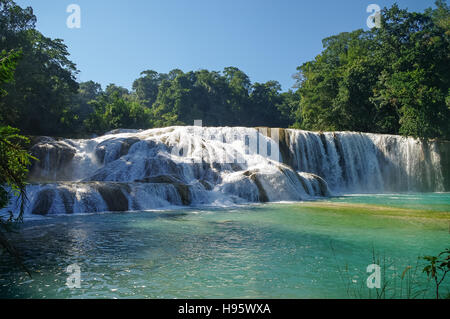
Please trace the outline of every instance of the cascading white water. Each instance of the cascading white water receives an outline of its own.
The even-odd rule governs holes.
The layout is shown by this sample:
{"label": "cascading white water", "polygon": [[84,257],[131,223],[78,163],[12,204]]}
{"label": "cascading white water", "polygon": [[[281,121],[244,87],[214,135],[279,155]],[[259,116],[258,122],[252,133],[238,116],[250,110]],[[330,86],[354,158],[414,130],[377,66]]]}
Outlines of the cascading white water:
{"label": "cascading white water", "polygon": [[[214,127],[171,127],[151,130],[117,130],[96,138],[83,140],[56,140],[42,137],[32,149],[33,154],[40,159],[32,168],[27,189],[29,200],[26,206],[26,214],[91,213],[89,212],[140,210],[186,205],[231,205],[252,202],[281,201],[298,201],[336,193],[402,191],[443,191],[448,184],[442,170],[441,151],[435,142],[421,142],[414,139],[397,136],[343,132],[329,133],[319,133],[297,130]],[[13,203],[7,210],[17,209]]]}
{"label": "cascading white water", "polygon": [[293,155],[293,166],[296,170],[314,173],[326,180],[331,190],[335,192],[347,193],[356,192],[424,191],[445,191],[444,179],[440,155],[435,141],[422,141],[408,137],[389,135],[347,132],[323,133],[316,133],[297,130],[288,130],[290,139],[289,148]]}

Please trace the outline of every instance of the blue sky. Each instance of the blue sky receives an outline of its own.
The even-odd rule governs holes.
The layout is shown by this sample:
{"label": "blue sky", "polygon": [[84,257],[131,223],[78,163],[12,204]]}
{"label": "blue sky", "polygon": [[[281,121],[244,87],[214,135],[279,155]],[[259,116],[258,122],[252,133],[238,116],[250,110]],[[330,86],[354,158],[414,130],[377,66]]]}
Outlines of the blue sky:
{"label": "blue sky", "polygon": [[[111,82],[129,88],[143,70],[151,69],[164,73],[176,68],[186,71],[204,69],[220,71],[227,66],[235,66],[247,73],[253,82],[279,81],[285,91],[295,83],[291,76],[296,72],[296,67],[311,59],[322,50],[322,38],[342,32],[360,28],[367,29],[366,21],[369,14],[365,11],[368,5],[374,3],[381,7],[389,6],[396,1],[386,0],[347,0],[343,1],[329,0],[130,0],[15,0],[21,6],[32,6],[38,19],[37,28],[48,37],[64,39],[80,72],[78,79],[82,81],[93,80],[105,86]],[[78,4],[81,9],[81,29],[69,29],[66,25],[66,7],[71,4]],[[435,1],[427,0],[396,0],[400,7],[416,11],[432,6]]]}

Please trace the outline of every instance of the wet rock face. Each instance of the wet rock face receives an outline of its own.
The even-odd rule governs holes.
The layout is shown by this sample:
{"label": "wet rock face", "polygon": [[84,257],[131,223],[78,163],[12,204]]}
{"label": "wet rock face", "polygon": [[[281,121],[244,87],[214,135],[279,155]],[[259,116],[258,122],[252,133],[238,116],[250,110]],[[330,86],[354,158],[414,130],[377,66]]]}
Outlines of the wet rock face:
{"label": "wet rock face", "polygon": [[38,195],[37,199],[33,206],[32,210],[32,214],[41,215],[47,215],[53,203],[54,198],[56,193],[55,190],[51,189],[45,189],[41,191],[40,191]]}
{"label": "wet rock face", "polygon": [[182,181],[174,176],[168,175],[159,175],[157,176],[147,177],[143,179],[137,180],[136,181],[136,182],[147,183],[164,183],[173,184],[182,183]]}
{"label": "wet rock face", "polygon": [[437,141],[437,146],[440,156],[442,171],[444,187],[445,190],[448,191],[450,190],[450,141]]}
{"label": "wet rock face", "polygon": [[60,196],[63,204],[64,210],[67,214],[72,214],[74,209],[74,205],[76,196],[74,196],[75,194],[68,189],[61,189],[61,190],[59,193]]}
{"label": "wet rock face", "polygon": [[266,192],[259,179],[257,174],[253,174],[248,177],[255,183],[256,187],[257,185],[259,195],[258,198],[260,202],[268,202],[269,200],[268,196]]}
{"label": "wet rock face", "polygon": [[184,184],[173,184],[177,190],[181,198],[182,204],[186,206],[190,205],[192,202],[192,198],[189,186]]}
{"label": "wet rock face", "polygon": [[214,187],[212,183],[211,183],[206,180],[199,180],[199,181],[203,186],[205,189],[206,190],[210,191],[213,190]]}
{"label": "wet rock face", "polygon": [[[327,183],[319,176],[314,174],[308,173],[303,173],[300,175],[298,175],[302,181],[303,187],[305,188],[306,192],[310,194],[312,196],[317,196],[326,197],[331,196]],[[309,188],[307,184],[305,184],[305,178],[311,181],[310,183],[310,187]]]}
{"label": "wet rock face", "polygon": [[263,202],[268,202],[269,200],[268,196],[258,177],[259,171],[257,170],[248,170],[243,173],[243,175],[249,178],[256,186],[258,190],[258,201]]}
{"label": "wet rock face", "polygon": [[98,161],[105,164],[114,161],[128,153],[132,145],[140,141],[140,138],[121,138],[112,140],[108,140],[104,141],[96,146],[95,151],[95,155]]}
{"label": "wet rock face", "polygon": [[107,206],[109,211],[127,211],[129,208],[129,203],[126,195],[124,194],[131,192],[127,185],[121,184],[110,183],[108,184],[93,184],[94,189],[96,189],[103,199]]}
{"label": "wet rock face", "polygon": [[179,194],[183,205],[190,205],[192,202],[192,197],[190,189],[190,186],[184,183],[176,177],[171,175],[160,175],[156,176],[148,177],[142,179],[135,182],[145,183],[166,184],[173,185]]}
{"label": "wet rock face", "polygon": [[49,137],[41,137],[35,145],[31,147],[30,152],[38,160],[33,162],[30,171],[30,180],[70,180],[72,171],[70,167],[71,162],[76,153],[76,149],[66,141],[59,141]]}
{"label": "wet rock face", "polygon": [[75,193],[70,190],[71,189],[65,187],[65,184],[61,184],[61,187],[52,187],[49,185],[44,186],[38,193],[35,200],[31,203],[32,207],[31,210],[32,214],[41,215],[47,215],[55,212],[55,209],[63,211],[67,214],[72,214],[73,212],[75,200]]}

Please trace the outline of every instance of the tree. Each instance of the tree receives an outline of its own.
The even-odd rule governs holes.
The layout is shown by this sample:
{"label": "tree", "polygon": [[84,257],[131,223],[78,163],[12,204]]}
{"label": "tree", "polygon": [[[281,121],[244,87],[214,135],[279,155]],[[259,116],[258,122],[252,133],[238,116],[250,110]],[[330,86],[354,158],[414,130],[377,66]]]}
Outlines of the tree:
{"label": "tree", "polygon": [[236,122],[235,115],[230,104],[230,100],[231,90],[225,77],[221,73],[216,71],[201,70],[196,72],[196,80],[195,84],[199,89],[205,101],[203,109],[203,114],[201,119],[203,120],[205,125],[214,126],[220,126],[231,125]]}
{"label": "tree", "polygon": [[113,84],[109,84],[106,88],[104,93],[105,93],[106,96],[111,97],[117,94],[120,97],[125,97],[131,94],[130,93],[126,88]]}
{"label": "tree", "polygon": [[89,102],[94,111],[84,123],[86,130],[90,132],[101,133],[114,129],[123,128],[146,129],[152,126],[151,111],[136,100],[134,100],[128,96],[121,96],[117,90],[108,95],[107,93],[102,94],[96,99]]}
{"label": "tree", "polygon": [[[29,272],[23,264],[20,257],[17,252],[2,232],[10,230],[14,222],[21,221],[23,216],[26,197],[25,186],[26,177],[28,172],[27,168],[30,164],[31,157],[23,148],[23,144],[28,143],[28,139],[18,134],[19,131],[9,126],[0,126],[0,209],[5,207],[11,201],[11,195],[17,195],[20,209],[17,215],[10,211],[8,217],[0,216],[0,246],[12,255],[15,259],[17,263],[29,273]],[[15,66],[19,57],[18,52],[12,52],[7,55],[3,53],[0,59],[0,86],[13,80]],[[2,91],[0,95],[6,95],[7,91]]]}
{"label": "tree", "polygon": [[36,18],[31,7],[23,9],[11,0],[0,0],[0,50],[11,50],[22,51],[22,57],[17,64],[15,79],[3,87],[9,94],[0,101],[0,115],[4,123],[20,128],[22,132],[30,134],[48,134],[55,135],[70,131],[74,115],[70,107],[73,96],[78,91],[78,84],[75,79],[77,71],[75,65],[68,58],[69,54],[66,46],[60,38],[53,40],[44,36],[35,29]]}
{"label": "tree", "polygon": [[391,114],[397,114],[399,119],[399,134],[428,138],[437,137],[450,138],[450,127],[449,123],[450,111],[446,103],[450,82],[450,57],[449,53],[450,40],[448,30],[441,22],[449,19],[450,15],[449,7],[442,1],[436,2],[437,9],[433,10],[429,9],[423,13],[413,13],[399,9],[397,5],[383,11],[382,27],[376,32],[380,43],[377,54],[383,62],[384,72],[375,88],[376,92],[374,101],[379,108],[391,108]]}
{"label": "tree", "polygon": [[[11,194],[17,195],[21,203],[21,208],[18,216],[10,215],[9,221],[17,220],[21,220],[23,215],[23,204],[26,198],[25,188],[26,184],[26,179],[31,158],[27,151],[23,150],[23,145],[30,141],[26,138],[18,134],[19,130],[8,126],[0,126],[0,161],[1,165],[0,170],[0,208],[4,208],[11,200]],[[4,221],[0,216],[0,224]]]}
{"label": "tree", "polygon": [[143,104],[150,108],[156,100],[158,94],[159,87],[163,79],[168,79],[168,75],[164,74],[159,74],[158,72],[151,70],[148,70],[141,72],[141,77],[134,81],[132,87],[137,97],[141,100]]}
{"label": "tree", "polygon": [[161,81],[158,90],[158,96],[152,107],[154,122],[155,126],[180,125],[192,125],[193,121],[197,119],[203,120],[203,124],[210,126],[273,126],[286,127],[296,122],[293,114],[297,105],[296,94],[292,92],[281,93],[281,85],[276,81],[269,81],[265,83],[252,83],[247,75],[236,67],[227,67],[222,72],[203,70],[193,71],[186,73],[176,70],[169,73],[168,77]]}
{"label": "tree", "polygon": [[155,121],[155,125],[159,126],[178,125],[192,125],[194,120],[201,119],[206,122],[213,117],[210,113],[211,99],[213,95],[212,91],[207,89],[208,81],[206,78],[208,71],[203,70],[198,72],[179,73],[175,78],[163,80],[159,89],[158,97],[154,104],[153,109]]}
{"label": "tree", "polygon": [[246,111],[251,88],[251,82],[248,76],[242,71],[235,67],[226,67],[223,72],[227,83],[230,89],[230,95],[228,98],[228,102],[233,113],[236,114],[236,118],[241,120],[238,125],[244,125],[244,120],[248,114]]}
{"label": "tree", "polygon": [[72,120],[70,132],[71,135],[77,134],[84,135],[86,134],[85,130],[86,128],[84,125],[85,121],[89,118],[94,111],[92,104],[89,102],[96,100],[103,92],[102,88],[100,84],[93,81],[88,81],[86,82],[80,82],[78,92],[75,96],[74,94],[71,104],[70,112],[72,113]]}
{"label": "tree", "polygon": [[21,55],[21,51],[10,51],[8,54],[4,49],[0,54],[0,96],[4,96],[8,93],[2,87],[5,83],[9,83],[13,81],[14,71],[16,67],[18,61]]}
{"label": "tree", "polygon": [[427,9],[423,14],[400,9],[397,5],[382,10],[381,28],[375,28],[369,31],[357,30],[349,33],[345,32],[323,40],[324,50],[312,61],[307,62],[300,66],[296,75],[299,99],[298,109],[294,112],[297,118],[296,127],[313,130],[349,130],[380,133],[402,134],[416,137],[429,138],[435,137],[450,138],[450,128],[449,87],[450,75],[449,8],[444,1],[436,1],[436,9]]}
{"label": "tree", "polygon": [[344,130],[367,131],[373,130],[373,121],[376,111],[375,107],[369,99],[372,93],[372,88],[377,79],[378,66],[373,57],[372,34],[361,30],[348,33],[346,32],[323,40],[324,50],[314,61],[308,62],[299,67],[298,81],[300,100],[299,108],[300,108],[301,125],[306,129],[331,130]]}
{"label": "tree", "polygon": [[249,111],[249,115],[246,120],[245,125],[278,127],[284,124],[281,120],[281,113],[278,107],[284,101],[280,94],[281,86],[277,81],[270,81],[265,83],[253,83],[251,93],[249,99],[249,104],[251,108]]}

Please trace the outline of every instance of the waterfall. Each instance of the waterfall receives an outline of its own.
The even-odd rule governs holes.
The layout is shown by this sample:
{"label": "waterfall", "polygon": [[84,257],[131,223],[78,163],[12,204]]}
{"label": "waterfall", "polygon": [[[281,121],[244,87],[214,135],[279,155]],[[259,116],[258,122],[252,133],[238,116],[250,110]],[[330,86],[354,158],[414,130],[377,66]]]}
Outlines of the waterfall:
{"label": "waterfall", "polygon": [[[38,138],[30,151],[38,159],[30,169],[26,215],[71,214],[110,211],[142,210],[173,207],[202,205],[227,206],[254,202],[299,201],[338,194],[353,193],[424,191],[448,191],[450,187],[450,143],[438,141],[423,141],[399,136],[348,132],[320,133],[289,129],[245,128],[241,127],[170,127],[145,130],[116,130],[96,138],[80,140],[69,139],[59,140],[47,137]],[[5,211],[18,209],[14,201]]]}
{"label": "waterfall", "polygon": [[310,172],[318,175],[326,181],[332,191],[340,193],[369,192],[411,192],[431,191],[442,192],[450,189],[448,172],[449,168],[441,156],[445,156],[444,151],[440,152],[440,148],[444,150],[450,149],[450,142],[423,141],[414,138],[391,135],[348,132],[322,133],[309,132],[298,130],[287,130],[289,137],[289,148],[293,158],[293,168],[298,171]]}

